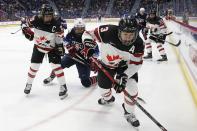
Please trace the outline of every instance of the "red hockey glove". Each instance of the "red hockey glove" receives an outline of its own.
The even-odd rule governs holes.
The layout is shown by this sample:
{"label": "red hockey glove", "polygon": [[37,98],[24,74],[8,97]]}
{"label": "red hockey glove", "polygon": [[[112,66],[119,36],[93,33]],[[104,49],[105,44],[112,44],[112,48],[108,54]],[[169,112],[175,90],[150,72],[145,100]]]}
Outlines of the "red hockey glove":
{"label": "red hockey glove", "polygon": [[85,57],[83,58],[87,59],[92,56],[95,52],[96,45],[95,41],[94,41],[91,39],[85,39],[83,45],[84,43],[84,48],[79,52]]}
{"label": "red hockey glove", "polygon": [[29,27],[25,27],[21,29],[23,30],[22,31],[25,36],[28,40],[32,41],[34,37],[34,33]]}
{"label": "red hockey glove", "polygon": [[[91,56],[89,60],[90,66],[90,70],[94,72],[94,73],[98,72],[99,69],[96,64],[92,61],[92,57]],[[98,60],[97,59],[97,58],[94,57],[94,59]]]}

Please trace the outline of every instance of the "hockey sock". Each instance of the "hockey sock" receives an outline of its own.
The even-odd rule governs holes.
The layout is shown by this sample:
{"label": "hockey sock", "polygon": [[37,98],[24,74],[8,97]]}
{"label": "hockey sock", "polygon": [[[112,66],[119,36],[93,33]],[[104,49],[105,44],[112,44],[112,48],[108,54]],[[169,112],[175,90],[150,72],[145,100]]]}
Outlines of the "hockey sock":
{"label": "hockey sock", "polygon": [[51,64],[52,68],[53,71],[57,77],[57,79],[60,85],[62,85],[66,84],[66,83],[63,70],[60,64],[52,64],[54,63]]}
{"label": "hockey sock", "polygon": [[39,63],[31,63],[30,69],[29,69],[28,73],[28,77],[27,82],[28,84],[32,84],[38,70],[39,70],[40,64],[41,63],[37,64]]}
{"label": "hockey sock", "polygon": [[166,55],[164,48],[163,48],[161,43],[157,43],[157,48],[161,56],[162,55]]}
{"label": "hockey sock", "polygon": [[98,83],[97,82],[97,76],[93,76],[89,78],[91,83],[91,85]]}

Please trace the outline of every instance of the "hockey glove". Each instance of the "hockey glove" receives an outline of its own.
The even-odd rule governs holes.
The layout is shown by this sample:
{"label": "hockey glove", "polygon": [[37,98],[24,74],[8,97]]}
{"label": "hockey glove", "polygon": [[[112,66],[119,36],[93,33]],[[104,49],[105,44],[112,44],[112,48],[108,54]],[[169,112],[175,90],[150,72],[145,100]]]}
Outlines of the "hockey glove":
{"label": "hockey glove", "polygon": [[84,48],[79,52],[85,57],[83,58],[87,59],[92,56],[95,52],[96,44],[92,39],[85,39],[83,45],[84,43]]}
{"label": "hockey glove", "polygon": [[58,55],[63,56],[64,56],[65,52],[65,50],[63,44],[56,44],[55,51]]}
{"label": "hockey glove", "polygon": [[23,33],[28,40],[32,41],[34,37],[34,32],[28,27],[23,27],[22,30]]}
{"label": "hockey glove", "polygon": [[157,38],[155,35],[150,35],[149,38],[150,39],[155,41]]}
{"label": "hockey glove", "polygon": [[123,61],[120,61],[117,68],[116,69],[117,74],[121,74],[124,73],[124,72],[128,67],[127,61],[121,60]]}
{"label": "hockey glove", "polygon": [[158,37],[159,40],[165,40],[166,35],[164,34],[159,34]]}
{"label": "hockey glove", "polygon": [[115,79],[117,80],[117,84],[114,85],[114,90],[115,88],[116,93],[120,93],[125,89],[128,78],[128,76],[124,73],[120,74],[117,74]]}
{"label": "hockey glove", "polygon": [[69,55],[74,56],[75,56],[77,50],[76,49],[74,44],[67,44],[66,47],[68,51]]}
{"label": "hockey glove", "polygon": [[[90,66],[90,70],[94,72],[95,74],[99,69],[96,64],[92,61],[92,57],[91,56],[89,60]],[[96,60],[98,59],[94,57],[93,59],[97,59]]]}
{"label": "hockey glove", "polygon": [[153,28],[153,32],[157,32],[158,30],[158,28]]}
{"label": "hockey glove", "polygon": [[148,28],[143,28],[142,30],[142,34],[143,34],[147,35],[148,33]]}

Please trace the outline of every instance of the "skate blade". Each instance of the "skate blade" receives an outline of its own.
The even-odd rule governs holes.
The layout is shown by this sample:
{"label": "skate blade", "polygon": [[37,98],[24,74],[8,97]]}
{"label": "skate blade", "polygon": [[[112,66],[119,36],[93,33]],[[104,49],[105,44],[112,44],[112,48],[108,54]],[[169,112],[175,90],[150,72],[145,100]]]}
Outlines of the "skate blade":
{"label": "skate blade", "polygon": [[25,92],[25,97],[29,97],[30,95],[30,93],[26,94]]}
{"label": "skate blade", "polygon": [[157,61],[157,64],[168,64],[168,61]]}
{"label": "skate blade", "polygon": [[102,104],[97,103],[102,106],[110,107],[114,105],[114,102],[110,102],[112,103]]}
{"label": "skate blade", "polygon": [[65,99],[68,95],[67,92],[65,95],[61,96],[60,97],[61,100]]}
{"label": "skate blade", "polygon": [[57,83],[52,82],[45,84],[43,82],[43,86],[47,86],[45,87],[57,85]]}
{"label": "skate blade", "polygon": [[142,59],[145,61],[153,61],[152,57],[151,59]]}
{"label": "skate blade", "polygon": [[139,127],[137,127],[131,126],[137,131],[139,131]]}

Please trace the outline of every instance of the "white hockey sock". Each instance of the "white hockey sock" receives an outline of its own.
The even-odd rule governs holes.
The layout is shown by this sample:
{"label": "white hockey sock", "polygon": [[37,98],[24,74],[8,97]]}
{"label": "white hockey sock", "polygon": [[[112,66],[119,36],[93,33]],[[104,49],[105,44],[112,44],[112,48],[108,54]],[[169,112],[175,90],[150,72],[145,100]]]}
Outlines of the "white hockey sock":
{"label": "white hockey sock", "polygon": [[93,76],[89,78],[89,79],[91,83],[92,86],[94,84],[97,83],[98,79],[97,81],[97,76]]}
{"label": "white hockey sock", "polygon": [[147,53],[151,53],[152,51],[152,47],[151,43],[146,43],[146,47]]}
{"label": "white hockey sock", "polygon": [[163,48],[161,43],[157,43],[157,48],[160,54],[161,55],[165,55],[166,54],[164,48]]}
{"label": "white hockey sock", "polygon": [[127,87],[125,89],[133,99],[132,99],[130,98],[125,94],[124,95],[124,103],[126,111],[130,113],[134,113],[135,109],[135,101],[132,100],[134,99],[135,100],[137,99],[138,93],[137,82],[133,79],[129,79],[127,83]]}
{"label": "white hockey sock", "polygon": [[62,68],[60,64],[55,64],[51,63],[52,69],[54,72],[60,85],[62,85],[66,84],[64,73]]}
{"label": "white hockey sock", "polygon": [[27,82],[28,84],[32,84],[37,72],[38,71],[41,64],[39,63],[31,63],[30,70],[29,68]]}
{"label": "white hockey sock", "polygon": [[106,89],[100,88],[100,91],[101,95],[104,99],[105,100],[110,100],[112,96],[112,92],[110,87],[110,89]]}

